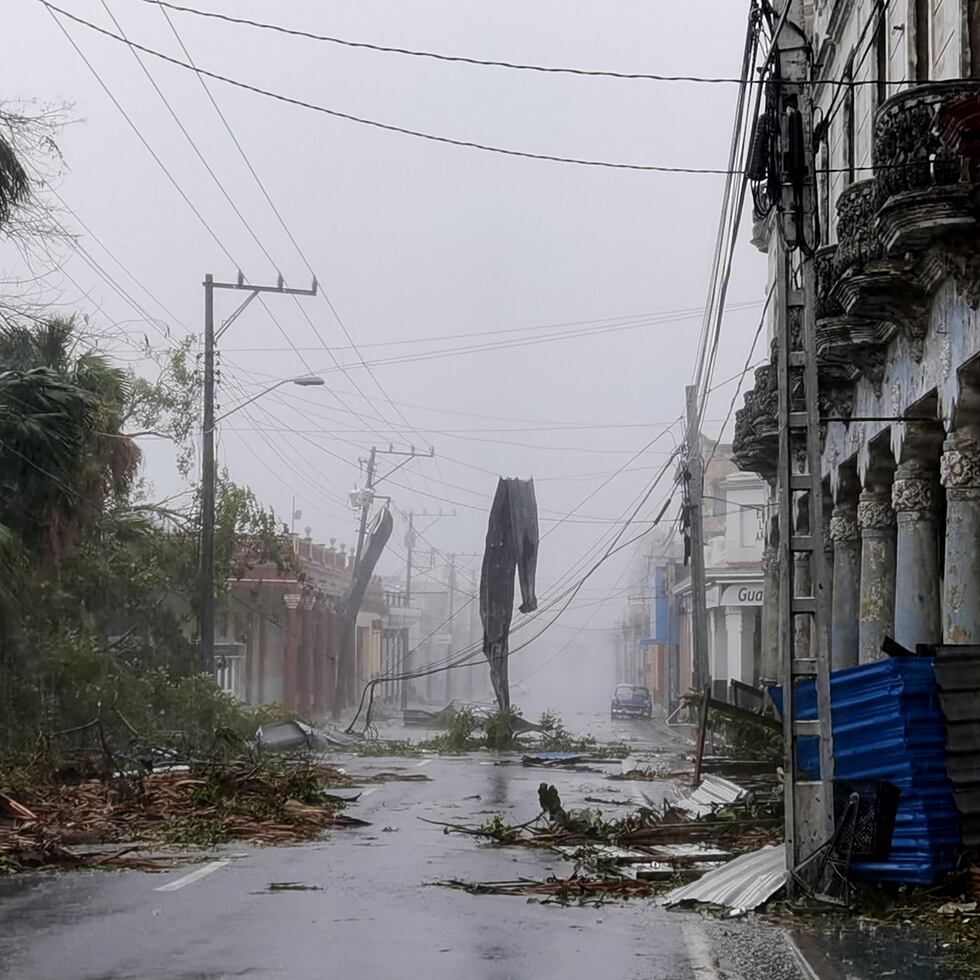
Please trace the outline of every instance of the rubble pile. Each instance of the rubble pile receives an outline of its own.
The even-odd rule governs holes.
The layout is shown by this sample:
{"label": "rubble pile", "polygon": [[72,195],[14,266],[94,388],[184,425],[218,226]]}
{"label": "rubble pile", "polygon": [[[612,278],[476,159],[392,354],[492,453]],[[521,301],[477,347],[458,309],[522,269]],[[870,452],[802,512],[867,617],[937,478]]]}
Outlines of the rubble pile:
{"label": "rubble pile", "polygon": [[18,795],[0,792],[0,872],[50,866],[73,867],[138,867],[148,870],[169,867],[174,863],[167,858],[134,856],[140,844],[109,854],[71,849],[80,845],[145,842],[156,845],[177,844],[210,845],[237,839],[267,844],[287,844],[314,838],[328,828],[365,825],[340,811],[357,797],[345,799],[328,792],[328,787],[350,787],[361,783],[411,778],[393,772],[359,778],[336,768],[307,762],[261,759],[174,767],[167,771],[64,784],[47,780],[21,789]]}
{"label": "rubble pile", "polygon": [[462,833],[504,846],[550,849],[575,863],[575,871],[570,877],[498,882],[466,882],[452,880],[436,883],[478,894],[549,896],[554,902],[591,902],[632,897],[649,897],[728,862],[733,858],[779,842],[783,838],[778,795],[752,795],[734,784],[715,779],[714,793],[729,787],[728,799],[701,798],[697,792],[660,810],[642,807],[623,817],[607,820],[598,809],[565,809],[555,787],[541,782],[538,792],[541,814],[530,822],[511,826],[498,815],[479,827],[441,823],[445,833]]}

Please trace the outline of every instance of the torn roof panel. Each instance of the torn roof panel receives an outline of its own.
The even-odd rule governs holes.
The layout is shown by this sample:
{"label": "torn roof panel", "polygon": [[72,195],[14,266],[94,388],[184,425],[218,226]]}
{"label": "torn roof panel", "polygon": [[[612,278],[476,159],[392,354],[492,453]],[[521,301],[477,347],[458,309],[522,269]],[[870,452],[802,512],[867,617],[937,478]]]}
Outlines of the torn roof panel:
{"label": "torn roof panel", "polygon": [[698,880],[668,892],[660,901],[667,907],[689,902],[715,905],[738,910],[751,910],[757,908],[774,895],[784,885],[786,878],[786,851],[784,845],[766,845],[758,850],[739,856],[722,867],[706,873]]}
{"label": "torn roof panel", "polygon": [[720,806],[731,804],[745,797],[748,792],[735,783],[716,775],[709,774],[703,778],[696,789],[687,796],[670,804],[671,808],[686,814],[692,819],[698,819],[711,814]]}

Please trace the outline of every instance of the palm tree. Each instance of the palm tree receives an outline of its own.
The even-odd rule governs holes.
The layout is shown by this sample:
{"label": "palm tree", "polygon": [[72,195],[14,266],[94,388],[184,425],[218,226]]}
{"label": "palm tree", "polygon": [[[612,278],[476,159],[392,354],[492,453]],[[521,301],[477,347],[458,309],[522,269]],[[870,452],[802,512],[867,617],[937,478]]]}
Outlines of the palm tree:
{"label": "palm tree", "polygon": [[6,223],[13,208],[17,205],[25,201],[30,191],[30,182],[10,143],[0,136],[0,229]]}
{"label": "palm tree", "polygon": [[31,560],[44,566],[59,560],[103,509],[109,499],[126,491],[135,475],[140,456],[133,441],[119,433],[129,388],[128,376],[94,353],[77,351],[71,320],[55,320],[36,326],[15,326],[0,330],[0,525],[18,538]]}

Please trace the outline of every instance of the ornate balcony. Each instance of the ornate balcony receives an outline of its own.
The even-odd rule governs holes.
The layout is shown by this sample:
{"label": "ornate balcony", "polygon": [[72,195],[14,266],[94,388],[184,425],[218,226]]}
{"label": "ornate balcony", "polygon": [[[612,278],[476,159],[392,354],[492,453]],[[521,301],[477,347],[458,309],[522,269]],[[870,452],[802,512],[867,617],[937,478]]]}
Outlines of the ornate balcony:
{"label": "ornate balcony", "polygon": [[877,186],[874,180],[864,180],[853,183],[842,192],[837,202],[837,233],[838,245],[834,259],[834,268],[837,279],[850,272],[860,272],[869,264],[882,258],[883,250],[877,227],[876,214]]}
{"label": "ornate balcony", "polygon": [[873,149],[879,232],[887,254],[920,253],[939,238],[976,225],[976,195],[980,165],[970,153],[974,141],[961,139],[964,120],[969,124],[971,110],[980,98],[980,79],[920,84],[885,100],[876,114]]}
{"label": "ornate balcony", "polygon": [[736,413],[734,436],[732,446],[734,459],[739,469],[760,474],[766,480],[775,480],[778,461],[778,397],[776,387],[776,368],[768,363],[756,369],[754,387],[744,395],[744,407]]}

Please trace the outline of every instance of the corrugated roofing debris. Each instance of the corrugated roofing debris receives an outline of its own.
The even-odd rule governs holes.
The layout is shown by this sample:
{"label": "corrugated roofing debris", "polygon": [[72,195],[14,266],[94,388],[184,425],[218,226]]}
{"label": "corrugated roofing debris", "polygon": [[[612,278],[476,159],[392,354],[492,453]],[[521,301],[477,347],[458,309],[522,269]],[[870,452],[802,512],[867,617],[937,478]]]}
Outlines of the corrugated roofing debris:
{"label": "corrugated roofing debris", "polygon": [[[836,778],[851,781],[882,779],[893,783],[901,792],[889,856],[884,861],[854,861],[852,870],[868,879],[930,884],[954,866],[961,837],[960,822],[945,764],[945,725],[931,657],[899,657],[836,671],[831,674],[831,701]],[[817,718],[815,688],[812,681],[799,683],[795,694],[799,719]],[[800,765],[813,776],[820,774],[817,738],[798,738]],[[782,690],[773,687],[772,697],[781,710]]]}
{"label": "corrugated roofing debris", "polygon": [[608,845],[590,845],[586,850],[579,846],[565,845],[553,848],[568,859],[578,859],[585,851],[589,861],[615,864],[623,877],[639,880],[668,880],[675,877],[681,869],[689,871],[711,869],[720,862],[727,862],[731,856],[729,852],[714,847],[697,844],[669,844],[641,849],[630,849]]}
{"label": "corrugated roofing debris", "polygon": [[786,853],[784,845],[767,845],[756,851],[739,856],[722,867],[706,873],[698,880],[670,891],[662,898],[662,904],[672,906],[690,902],[717,905],[737,911],[747,911],[757,908],[778,892],[786,881]]}
{"label": "corrugated roofing debris", "polygon": [[980,846],[980,645],[936,646],[935,673],[940,692],[940,701],[945,715],[947,736],[946,749],[947,772],[953,784],[956,803],[963,818],[963,843],[968,846]]}
{"label": "corrugated roofing debris", "polygon": [[733,782],[716,775],[706,775],[695,790],[688,796],[670,804],[670,808],[686,814],[690,819],[699,819],[709,815],[720,806],[734,803],[746,796],[747,791]]}

